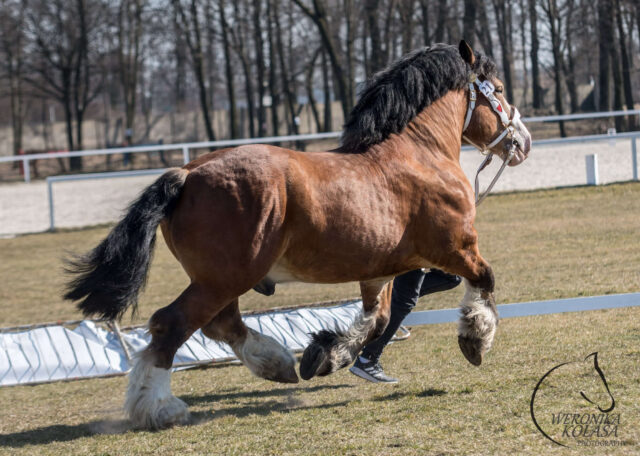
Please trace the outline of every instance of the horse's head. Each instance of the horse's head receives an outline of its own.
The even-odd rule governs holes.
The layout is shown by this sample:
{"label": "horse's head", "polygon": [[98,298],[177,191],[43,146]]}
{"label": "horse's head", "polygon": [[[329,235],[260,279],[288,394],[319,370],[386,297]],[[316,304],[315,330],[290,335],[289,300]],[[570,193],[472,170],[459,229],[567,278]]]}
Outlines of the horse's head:
{"label": "horse's head", "polygon": [[605,376],[598,363],[598,353],[596,352],[589,355],[585,358],[588,368],[588,376],[593,381],[587,383],[580,392],[580,396],[588,402],[598,408],[600,412],[607,413],[613,410],[615,406],[615,401],[609,389]]}
{"label": "horse's head", "polygon": [[458,46],[461,56],[471,69],[469,81],[467,87],[469,103],[463,130],[463,139],[481,150],[485,150],[498,155],[504,160],[510,159],[509,165],[514,166],[521,163],[527,158],[531,145],[531,135],[520,119],[520,115],[517,109],[507,102],[503,93],[504,89],[502,81],[498,79],[495,73],[495,65],[484,57],[482,62],[478,60],[470,46],[463,39]]}

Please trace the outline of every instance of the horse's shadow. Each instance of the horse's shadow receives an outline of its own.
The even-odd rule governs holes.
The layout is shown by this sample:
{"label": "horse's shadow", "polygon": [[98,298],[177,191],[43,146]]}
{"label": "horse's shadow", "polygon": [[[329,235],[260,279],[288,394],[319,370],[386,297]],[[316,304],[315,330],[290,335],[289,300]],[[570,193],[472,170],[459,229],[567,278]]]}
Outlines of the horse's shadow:
{"label": "horse's shadow", "polygon": [[[259,391],[234,391],[198,396],[180,396],[184,401],[191,405],[243,398],[288,397],[287,401],[270,400],[266,401],[257,401],[237,407],[229,407],[213,411],[195,412],[191,413],[191,421],[187,426],[197,425],[227,416],[244,417],[251,415],[266,416],[273,412],[282,413],[288,413],[295,410],[316,409],[324,409],[345,406],[351,401],[347,400],[333,403],[314,405],[307,405],[292,395],[296,392],[310,393],[318,391],[354,387],[347,384],[322,385],[305,388],[281,388]],[[127,420],[121,419],[107,419],[72,425],[61,424],[48,426],[12,433],[0,434],[0,448],[5,447],[19,448],[28,445],[48,444],[55,442],[65,442],[100,434],[121,434],[131,431],[138,432],[131,427],[131,423]]]}

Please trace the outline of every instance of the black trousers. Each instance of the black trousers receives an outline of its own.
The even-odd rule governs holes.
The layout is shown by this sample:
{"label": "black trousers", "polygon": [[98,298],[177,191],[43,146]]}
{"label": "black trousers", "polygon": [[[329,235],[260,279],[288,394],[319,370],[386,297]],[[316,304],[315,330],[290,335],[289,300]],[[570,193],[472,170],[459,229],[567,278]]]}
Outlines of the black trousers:
{"label": "black trousers", "polygon": [[445,273],[437,269],[432,269],[426,272],[417,269],[398,276],[394,280],[392,294],[390,319],[387,327],[381,336],[364,347],[362,356],[372,361],[378,361],[385,347],[393,337],[405,318],[414,308],[419,298],[424,295],[446,290],[456,287],[462,281],[459,276]]}

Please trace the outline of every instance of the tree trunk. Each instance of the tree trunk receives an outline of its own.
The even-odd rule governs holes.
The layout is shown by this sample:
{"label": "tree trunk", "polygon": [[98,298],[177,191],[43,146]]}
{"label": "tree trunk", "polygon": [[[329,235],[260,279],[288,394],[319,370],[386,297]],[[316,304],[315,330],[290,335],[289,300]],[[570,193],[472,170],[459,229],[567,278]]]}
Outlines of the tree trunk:
{"label": "tree trunk", "polygon": [[314,92],[314,76],[315,64],[321,52],[321,47],[315,53],[308,65],[305,77],[305,85],[307,93],[308,101],[309,105],[311,109],[316,126],[316,132],[322,132],[323,128],[316,102]]}
{"label": "tree trunk", "polygon": [[429,46],[431,42],[430,30],[429,19],[430,16],[429,11],[430,4],[429,0],[420,0],[421,14],[421,24],[423,40],[423,45]]}
{"label": "tree trunk", "polygon": [[413,49],[413,19],[415,0],[399,0],[398,6],[398,10],[400,18],[401,28],[401,35],[402,51],[404,55]]}
{"label": "tree trunk", "polygon": [[475,27],[477,7],[477,0],[464,0],[463,32],[463,39],[473,48],[475,44]]}
{"label": "tree trunk", "polygon": [[[624,91],[625,103],[628,110],[633,110],[634,106],[633,93],[631,81],[631,73],[632,65],[630,61],[629,56],[622,18],[622,14],[620,0],[616,0],[616,18],[618,30],[618,37],[621,56],[622,74]],[[636,130],[636,116],[628,116],[628,126],[631,131]]]}
{"label": "tree trunk", "polygon": [[225,70],[227,93],[229,108],[229,124],[230,138],[233,139],[238,137],[238,131],[236,109],[236,104],[234,82],[234,75],[231,58],[231,48],[229,38],[229,28],[224,10],[225,6],[224,0],[220,0],[219,11],[222,35],[223,47],[225,62]]}
{"label": "tree trunk", "polygon": [[493,43],[491,35],[491,29],[488,21],[486,7],[485,2],[482,2],[477,10],[478,16],[479,26],[477,29],[477,36],[481,44],[485,54],[493,59]]}
{"label": "tree trunk", "polygon": [[265,60],[263,48],[262,29],[262,0],[253,0],[253,23],[254,43],[256,55],[256,72],[258,91],[258,110],[257,114],[258,128],[258,136],[263,138],[266,134],[266,112],[264,104],[265,92]]}
{"label": "tree trunk", "polygon": [[350,83],[344,70],[338,54],[338,47],[335,43],[329,29],[329,25],[327,20],[326,5],[325,0],[313,0],[314,9],[312,10],[305,6],[302,0],[292,0],[317,26],[323,45],[327,51],[332,66],[334,78],[338,86],[338,90],[341,102],[344,117],[346,120],[353,106],[353,100],[350,96],[349,85]]}
{"label": "tree trunk", "polygon": [[202,41],[200,23],[198,18],[199,14],[197,7],[196,0],[191,0],[189,8],[189,16],[188,18],[179,0],[172,0],[173,5],[178,14],[177,14],[181,27],[180,27],[191,56],[192,66],[198,89],[198,97],[201,110],[206,133],[209,141],[215,141],[216,137],[212,125],[208,100],[208,93],[205,81]]}
{"label": "tree trunk", "polygon": [[612,0],[597,0],[598,19],[599,41],[599,92],[597,109],[601,111],[609,111],[611,107],[610,89],[611,59],[610,46],[613,39],[612,6]]}
{"label": "tree trunk", "polygon": [[563,67],[565,74],[565,80],[569,94],[571,112],[575,112],[579,109],[579,105],[576,78],[576,72],[574,54],[574,50],[572,45],[574,17],[573,14],[575,5],[573,0],[569,0],[566,5],[568,9],[565,24],[565,37],[567,52],[567,56],[566,63],[563,58]]}
{"label": "tree trunk", "polygon": [[278,8],[278,0],[274,0],[274,22],[276,34],[275,36],[282,83],[283,90],[285,94],[285,98],[289,114],[289,134],[299,134],[298,125],[296,121],[296,105],[295,93],[292,92],[290,88],[290,81],[285,58],[286,56],[284,46],[282,40],[282,29],[280,24],[280,20]]}
{"label": "tree trunk", "polygon": [[[554,74],[555,92],[554,96],[556,113],[560,116],[564,114],[562,98],[562,76],[563,60],[560,47],[560,39],[561,33],[560,26],[561,22],[556,2],[556,0],[546,0],[545,11],[548,18],[551,37],[552,51],[554,63]],[[560,133],[562,137],[566,136],[564,121],[559,122]]]}
{"label": "tree trunk", "polygon": [[505,0],[493,0],[494,9],[496,17],[498,36],[501,45],[502,53],[502,61],[504,81],[506,88],[506,95],[508,100],[514,100],[513,91],[513,62],[512,41],[509,31],[509,27],[511,20],[510,9],[508,8]]}
{"label": "tree trunk", "polygon": [[529,74],[527,70],[526,36],[526,10],[524,0],[519,0],[520,20],[520,34],[522,49],[523,78],[523,87],[522,98],[520,103],[524,108],[528,105],[527,101],[529,84]]}
{"label": "tree trunk", "polygon": [[538,53],[539,51],[539,41],[537,27],[537,10],[536,6],[537,0],[528,0],[530,25],[531,29],[531,49],[530,53],[531,63],[532,89],[532,105],[534,109],[539,109],[543,107],[543,95],[542,88],[540,84],[540,69]]}
{"label": "tree trunk", "polygon": [[273,26],[272,1],[267,1],[267,26],[269,55],[269,91],[271,98],[271,114],[272,132],[273,136],[279,136],[279,118],[278,114],[279,100],[279,89],[277,85],[277,67],[273,33]]}
{"label": "tree trunk", "polygon": [[[383,60],[383,53],[380,28],[378,24],[379,8],[380,0],[365,0],[364,5],[364,15],[365,13],[368,28],[370,41],[369,68],[366,75],[369,76],[383,68],[385,62]],[[323,52],[323,59],[325,58]]]}
{"label": "tree trunk", "polygon": [[[117,32],[118,40],[118,63],[125,110],[125,134],[128,145],[133,142],[137,87],[140,62],[139,52],[140,48],[140,40],[142,33],[142,8],[141,0],[121,0],[118,10],[117,17],[118,28]],[[133,5],[133,11],[130,10]]]}
{"label": "tree trunk", "polygon": [[321,52],[323,81],[324,97],[324,120],[323,122],[324,132],[328,132],[332,130],[332,112],[331,89],[331,78],[329,65],[327,61],[327,57],[325,52],[323,49]]}

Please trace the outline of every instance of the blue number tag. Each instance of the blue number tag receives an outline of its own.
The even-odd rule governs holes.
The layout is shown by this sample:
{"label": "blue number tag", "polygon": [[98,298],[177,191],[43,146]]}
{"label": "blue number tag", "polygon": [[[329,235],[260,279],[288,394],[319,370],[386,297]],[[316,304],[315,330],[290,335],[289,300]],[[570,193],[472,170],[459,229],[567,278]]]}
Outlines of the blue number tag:
{"label": "blue number tag", "polygon": [[490,81],[484,81],[479,84],[479,88],[485,97],[488,97],[495,92],[495,88],[493,85]]}

